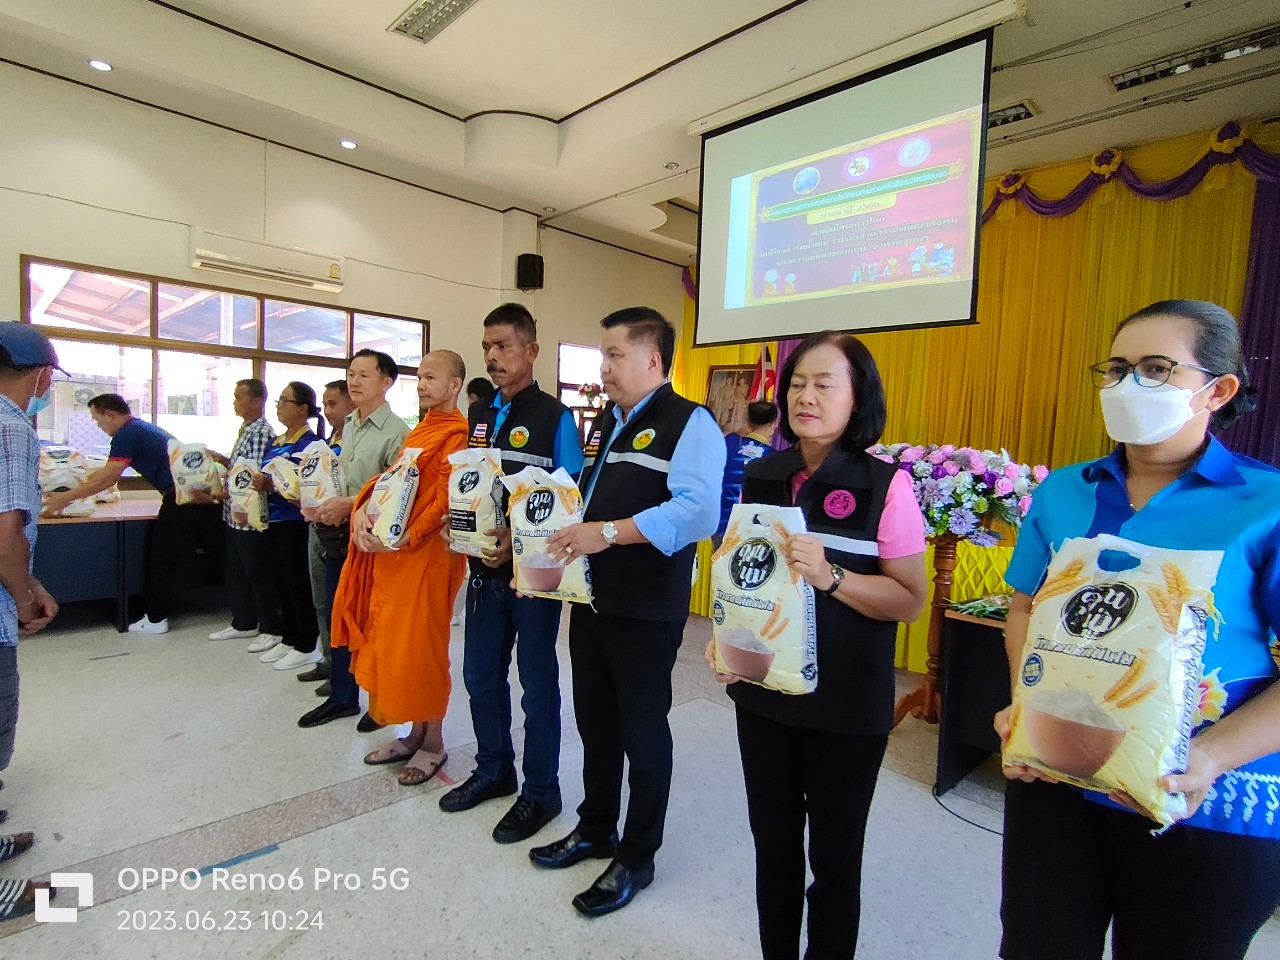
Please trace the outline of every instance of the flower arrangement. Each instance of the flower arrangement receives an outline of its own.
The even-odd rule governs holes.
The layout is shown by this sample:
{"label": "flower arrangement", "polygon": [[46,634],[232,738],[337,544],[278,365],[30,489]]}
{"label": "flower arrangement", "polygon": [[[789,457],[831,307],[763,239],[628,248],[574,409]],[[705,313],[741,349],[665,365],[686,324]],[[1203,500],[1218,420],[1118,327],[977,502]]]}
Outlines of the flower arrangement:
{"label": "flower arrangement", "polygon": [[584,383],[579,386],[577,392],[583,398],[587,405],[593,407],[597,406],[597,402],[603,393],[603,388],[601,384],[597,383]]}
{"label": "flower arrangement", "polygon": [[1049,473],[1044,465],[1029,466],[1012,461],[1006,451],[995,452],[951,445],[915,445],[899,443],[874,447],[870,452],[894,464],[911,477],[915,494],[925,518],[926,534],[930,538],[951,535],[981,546],[994,546],[1001,538],[984,524],[987,519],[997,519],[1016,527],[1029,511],[1033,492]]}

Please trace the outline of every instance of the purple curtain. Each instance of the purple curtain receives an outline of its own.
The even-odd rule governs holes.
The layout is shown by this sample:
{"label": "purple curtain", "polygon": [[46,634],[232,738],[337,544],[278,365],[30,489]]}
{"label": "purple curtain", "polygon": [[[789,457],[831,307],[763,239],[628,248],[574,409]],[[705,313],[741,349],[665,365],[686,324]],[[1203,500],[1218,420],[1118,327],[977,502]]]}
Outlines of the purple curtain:
{"label": "purple curtain", "polygon": [[1232,449],[1273,465],[1280,465],[1280,381],[1275,360],[1280,360],[1280,179],[1264,180],[1260,178],[1255,197],[1244,299],[1240,319],[1243,346],[1252,382],[1256,389],[1257,408],[1224,432],[1222,440]]}

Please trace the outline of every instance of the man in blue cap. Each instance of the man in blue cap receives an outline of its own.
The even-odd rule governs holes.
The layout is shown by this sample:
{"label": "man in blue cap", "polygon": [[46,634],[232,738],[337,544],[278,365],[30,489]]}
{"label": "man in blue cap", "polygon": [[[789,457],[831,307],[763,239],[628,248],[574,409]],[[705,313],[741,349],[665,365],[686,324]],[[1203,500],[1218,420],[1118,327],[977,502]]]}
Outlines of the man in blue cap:
{"label": "man in blue cap", "polygon": [[[50,340],[30,325],[14,322],[0,322],[0,770],[7,769],[13,750],[18,712],[17,646],[19,635],[32,635],[47,625],[58,612],[58,604],[30,572],[42,502],[38,484],[38,443],[30,418],[47,403],[58,359]],[[0,920],[34,911],[34,886],[28,881],[0,880]],[[31,833],[0,836],[0,860],[6,860],[25,852],[35,840]]]}

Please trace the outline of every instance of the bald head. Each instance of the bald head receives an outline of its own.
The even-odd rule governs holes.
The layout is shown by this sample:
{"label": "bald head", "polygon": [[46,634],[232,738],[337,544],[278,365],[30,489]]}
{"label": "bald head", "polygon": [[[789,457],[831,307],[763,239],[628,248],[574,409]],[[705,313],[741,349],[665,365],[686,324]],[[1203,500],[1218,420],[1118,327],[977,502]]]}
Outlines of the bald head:
{"label": "bald head", "polygon": [[424,412],[450,413],[457,410],[457,399],[466,377],[465,364],[461,356],[451,350],[435,350],[424,356],[419,366],[417,390],[420,409]]}

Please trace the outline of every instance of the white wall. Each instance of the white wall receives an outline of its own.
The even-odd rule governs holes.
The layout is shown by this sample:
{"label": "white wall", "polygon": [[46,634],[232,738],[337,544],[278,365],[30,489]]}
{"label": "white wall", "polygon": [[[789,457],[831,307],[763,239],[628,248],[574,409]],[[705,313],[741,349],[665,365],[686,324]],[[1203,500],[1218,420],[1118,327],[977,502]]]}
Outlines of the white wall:
{"label": "white wall", "polygon": [[[470,375],[480,374],[480,321],[513,282],[515,265],[504,259],[502,214],[8,65],[0,69],[0,278],[0,314],[18,319],[21,253],[289,297],[292,287],[234,280],[187,266],[190,224],[348,257],[347,285],[341,295],[308,292],[304,299],[431,320],[432,347],[454,349],[465,357]],[[555,342],[598,342],[598,320],[613,309],[644,303],[659,309],[678,325],[681,314],[680,268],[585,239],[543,229],[540,240],[546,263],[546,289],[520,297],[539,319],[544,352],[536,373],[547,387],[555,383]]]}

